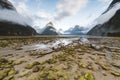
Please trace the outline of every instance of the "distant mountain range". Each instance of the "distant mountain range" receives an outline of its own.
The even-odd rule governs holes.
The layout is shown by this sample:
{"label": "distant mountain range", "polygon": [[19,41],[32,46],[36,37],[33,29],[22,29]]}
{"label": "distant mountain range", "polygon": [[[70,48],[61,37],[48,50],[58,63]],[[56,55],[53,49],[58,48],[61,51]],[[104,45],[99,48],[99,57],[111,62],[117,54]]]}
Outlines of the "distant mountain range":
{"label": "distant mountain range", "polygon": [[[14,6],[13,7],[12,3],[7,0],[0,0],[0,36],[25,36],[36,35],[37,34],[35,30],[25,22],[21,20],[22,23],[25,23],[23,24],[22,24],[18,21],[18,22],[16,21],[20,19],[19,18],[19,17],[22,18],[16,10]],[[15,20],[13,20],[16,16],[18,18],[15,22]],[[10,14],[14,15],[12,17],[12,18],[9,19],[9,17],[11,17]],[[6,13],[8,14],[4,14],[4,12]],[[18,17],[17,16],[18,14]]]}
{"label": "distant mountain range", "polygon": [[[12,4],[10,1],[6,0],[0,0],[0,36],[26,36],[37,35],[37,34],[36,30],[31,27],[27,22],[25,18],[24,20],[24,17],[19,14],[16,9]],[[120,0],[113,0],[109,6],[103,14],[101,14],[101,16],[97,19],[101,20],[87,33],[88,35],[103,36],[120,36]],[[54,26],[52,22],[49,22],[44,28],[39,30],[39,34],[42,35],[58,35],[61,33],[57,31]],[[64,34],[73,35],[82,35],[86,34],[86,30],[88,30],[87,28],[81,27],[78,25],[76,25],[76,26],[65,31]]]}
{"label": "distant mountain range", "polygon": [[57,32],[57,31],[54,27],[53,23],[51,22],[50,22],[44,27],[46,28],[41,29],[39,32],[40,35],[59,35],[61,33]]}
{"label": "distant mountain range", "polygon": [[84,35],[86,32],[87,28],[81,27],[78,25],[76,25],[76,26],[65,31],[64,30],[64,34],[69,35]]}
{"label": "distant mountain range", "polygon": [[120,0],[113,0],[109,7],[108,8],[99,18],[101,18],[101,16],[103,16],[107,18],[106,15],[107,17],[109,13],[110,15],[114,13],[115,13],[108,21],[102,24],[98,24],[94,27],[87,33],[88,35],[103,36],[120,36]]}

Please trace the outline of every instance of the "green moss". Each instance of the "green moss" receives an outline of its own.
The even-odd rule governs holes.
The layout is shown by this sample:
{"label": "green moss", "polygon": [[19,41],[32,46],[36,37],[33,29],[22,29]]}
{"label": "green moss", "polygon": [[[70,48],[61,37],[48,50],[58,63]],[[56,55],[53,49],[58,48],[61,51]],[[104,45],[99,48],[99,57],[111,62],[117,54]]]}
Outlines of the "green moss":
{"label": "green moss", "polygon": [[52,58],[53,59],[49,59],[45,61],[45,63],[52,64],[56,63],[58,61],[56,59]]}
{"label": "green moss", "polygon": [[8,63],[8,60],[4,58],[0,58],[0,64],[4,63]]}
{"label": "green moss", "polygon": [[63,76],[64,80],[68,80],[68,76],[66,75]]}
{"label": "green moss", "polygon": [[33,66],[41,64],[40,63],[36,61],[32,63]]}
{"label": "green moss", "polygon": [[16,61],[12,64],[17,65],[19,65],[25,62],[26,61]]}
{"label": "green moss", "polygon": [[41,63],[34,61],[36,62],[34,62],[31,64],[27,64],[25,67],[25,69],[31,69],[35,66],[40,64]]}
{"label": "green moss", "polygon": [[108,70],[111,68],[109,66],[104,64],[100,64],[100,66],[103,68],[101,69]]}
{"label": "green moss", "polygon": [[43,52],[38,52],[34,51],[32,52],[28,55],[33,56],[41,57],[47,54]]}
{"label": "green moss", "polygon": [[12,75],[11,75],[6,78],[4,79],[7,80],[15,80],[14,76]]}
{"label": "green moss", "polygon": [[7,78],[8,72],[6,71],[1,71],[0,74],[0,80],[3,80],[6,76]]}
{"label": "green moss", "polygon": [[90,64],[87,68],[91,70],[93,69],[93,68]]}
{"label": "green moss", "polygon": [[48,70],[49,71],[45,70],[43,72],[42,70],[39,74],[39,80],[68,80],[68,76],[61,71],[58,71],[56,72]]}
{"label": "green moss", "polygon": [[33,72],[37,72],[41,69],[37,66],[34,66],[33,68]]}
{"label": "green moss", "polygon": [[112,70],[114,71],[111,71],[111,75],[112,74],[116,76],[119,76],[120,78],[120,72],[116,71]]}
{"label": "green moss", "polygon": [[8,46],[9,44],[9,42],[5,40],[0,42],[0,47],[4,47],[3,48]]}
{"label": "green moss", "polygon": [[32,80],[40,80],[40,79],[36,77],[37,78],[29,79]]}
{"label": "green moss", "polygon": [[78,80],[87,80],[83,77]]}
{"label": "green moss", "polygon": [[41,71],[46,67],[42,65],[41,66],[40,64],[39,68]]}
{"label": "green moss", "polygon": [[31,71],[27,72],[19,76],[20,78],[23,77],[27,77],[32,73],[30,72]]}
{"label": "green moss", "polygon": [[58,77],[54,74],[53,73],[49,73],[47,77],[48,79],[49,80],[56,80],[57,78]]}
{"label": "green moss", "polygon": [[119,68],[120,68],[120,65],[116,64],[117,63],[112,63],[112,66]]}
{"label": "green moss", "polygon": [[58,77],[63,77],[64,75],[65,74],[61,71],[58,71],[57,74]]}
{"label": "green moss", "polygon": [[82,76],[79,80],[95,80],[93,75],[89,73],[85,73],[83,78]]}
{"label": "green moss", "polygon": [[43,78],[47,77],[49,73],[50,72],[45,71],[41,71],[39,74],[40,77]]}
{"label": "green moss", "polygon": [[86,68],[88,66],[86,65],[81,62],[79,62],[78,65],[79,67]]}
{"label": "green moss", "polygon": [[25,67],[25,69],[32,69],[33,67],[33,65],[31,64],[27,64]]}
{"label": "green moss", "polygon": [[4,58],[0,58],[0,68],[4,69],[8,68],[12,68],[14,65],[13,64],[13,60],[8,60]]}
{"label": "green moss", "polygon": [[17,71],[15,70],[10,70],[8,73],[8,75],[12,75],[17,73]]}
{"label": "green moss", "polygon": [[80,76],[79,73],[76,72],[76,74],[74,74],[74,79],[77,80],[78,80]]}
{"label": "green moss", "polygon": [[[8,37],[2,37],[4,40],[0,40],[0,47],[4,47],[2,48],[10,46],[16,46],[27,45],[28,44],[40,42],[40,41],[51,40],[55,39],[57,37],[30,37],[32,36],[25,37],[27,36],[23,37],[25,36],[19,36],[21,37],[17,36],[12,37],[6,36]],[[12,40],[9,39],[13,38],[12,39]],[[8,40],[5,40],[6,38]]]}
{"label": "green moss", "polygon": [[42,57],[43,56],[47,54],[43,52],[42,53],[41,51],[38,55],[38,57]]}
{"label": "green moss", "polygon": [[89,73],[85,73],[85,76],[84,76],[86,80],[94,80],[94,76],[93,75]]}
{"label": "green moss", "polygon": [[10,68],[14,66],[11,64],[7,64],[3,66],[5,67],[3,68]]}
{"label": "green moss", "polygon": [[76,54],[76,49],[75,51],[76,48],[72,46],[68,47],[66,47],[64,48],[64,52],[67,54],[72,54],[70,55]]}

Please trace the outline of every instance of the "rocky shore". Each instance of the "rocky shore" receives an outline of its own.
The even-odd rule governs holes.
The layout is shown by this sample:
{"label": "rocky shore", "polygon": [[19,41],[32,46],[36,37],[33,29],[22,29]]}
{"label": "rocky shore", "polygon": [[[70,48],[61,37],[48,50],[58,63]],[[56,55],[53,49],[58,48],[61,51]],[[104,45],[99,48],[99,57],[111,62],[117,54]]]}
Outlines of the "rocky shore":
{"label": "rocky shore", "polygon": [[[25,44],[21,45],[13,42],[12,45],[6,46],[0,46],[0,80],[120,80],[120,38],[89,38],[91,37],[87,38],[80,37],[82,38],[75,37],[77,38],[55,38],[44,40],[35,40],[32,42],[29,42],[30,40],[27,40],[30,44]],[[4,42],[6,41],[2,41],[0,42]]]}

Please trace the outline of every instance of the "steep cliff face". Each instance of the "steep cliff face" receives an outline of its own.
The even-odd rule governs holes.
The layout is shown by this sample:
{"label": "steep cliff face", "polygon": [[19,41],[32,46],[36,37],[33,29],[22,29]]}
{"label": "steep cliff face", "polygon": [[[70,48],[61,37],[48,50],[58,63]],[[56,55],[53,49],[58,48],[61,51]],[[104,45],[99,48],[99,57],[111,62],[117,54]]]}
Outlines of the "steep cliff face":
{"label": "steep cliff face", "polygon": [[0,36],[27,36],[36,35],[36,31],[34,29],[29,26],[24,26],[19,24],[15,24],[10,22],[0,22]]}
{"label": "steep cliff face", "polygon": [[59,34],[54,27],[53,23],[51,22],[49,22],[45,27],[40,34],[41,35],[59,35]]}
{"label": "steep cliff face", "polygon": [[[11,3],[7,0],[0,0],[0,12],[1,12],[0,15],[1,13],[0,18],[0,36],[25,36],[36,35],[36,31],[30,26],[25,23],[27,22],[23,22],[27,25],[25,25],[12,21],[10,18],[9,20],[9,13],[11,11],[15,12],[14,13],[19,15],[19,12],[18,14],[15,8],[12,4],[13,3]],[[7,13],[8,14],[3,14],[5,13],[1,11],[4,11],[4,10],[9,12]],[[17,18],[19,17],[14,17],[14,16],[13,14],[13,18]]]}
{"label": "steep cliff face", "polygon": [[[103,36],[120,36],[120,9],[118,9],[115,13],[115,15],[111,18],[109,18],[111,19],[103,24],[99,24],[97,25],[92,29],[88,32],[88,35]],[[120,0],[113,0],[106,12],[104,14],[108,12],[111,8],[115,6],[115,4],[120,2]]]}

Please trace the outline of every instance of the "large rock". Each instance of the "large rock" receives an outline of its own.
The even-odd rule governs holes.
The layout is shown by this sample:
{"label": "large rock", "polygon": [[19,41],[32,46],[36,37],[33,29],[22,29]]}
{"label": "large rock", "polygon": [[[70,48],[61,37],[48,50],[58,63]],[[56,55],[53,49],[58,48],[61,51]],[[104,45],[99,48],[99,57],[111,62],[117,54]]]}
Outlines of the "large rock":
{"label": "large rock", "polygon": [[[113,17],[108,21],[103,24],[99,24],[97,25],[92,29],[88,32],[88,35],[103,36],[115,36],[113,37],[118,36],[120,36],[120,9],[118,9]],[[108,12],[111,8],[115,6],[116,3],[120,2],[120,0],[113,0],[109,7],[108,8],[102,15]]]}
{"label": "large rock", "polygon": [[52,22],[49,22],[45,27],[39,34],[42,35],[59,35],[59,34],[55,28],[54,27]]}
{"label": "large rock", "polygon": [[[26,23],[24,21],[25,25],[19,23],[18,24],[16,20],[16,22],[8,20],[9,16],[8,18],[3,19],[5,20],[1,19],[0,20],[0,36],[27,36],[36,35],[36,31],[30,26]],[[4,9],[5,10],[7,11],[8,9],[8,13],[10,11],[14,11],[14,13],[19,15],[19,12],[18,14],[15,8],[12,4],[12,3],[7,0],[0,0],[0,7],[1,13]],[[0,16],[2,17],[1,14]],[[14,19],[14,14],[13,17]],[[2,15],[4,15],[3,13]]]}

